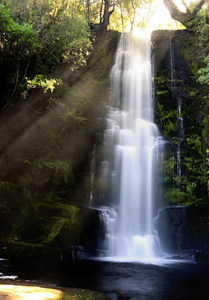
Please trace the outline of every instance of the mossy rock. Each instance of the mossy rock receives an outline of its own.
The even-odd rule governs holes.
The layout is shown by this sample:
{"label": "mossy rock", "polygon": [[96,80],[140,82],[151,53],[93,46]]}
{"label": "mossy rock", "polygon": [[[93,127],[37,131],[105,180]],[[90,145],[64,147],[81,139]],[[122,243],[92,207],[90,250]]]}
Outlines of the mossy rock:
{"label": "mossy rock", "polygon": [[63,294],[62,295],[58,300],[111,300],[111,298],[106,295],[105,294],[94,291],[89,291],[91,290],[73,288],[67,289],[67,288],[63,290]]}
{"label": "mossy rock", "polygon": [[62,204],[50,204],[39,204],[37,215],[31,216],[18,224],[13,224],[11,231],[0,240],[1,248],[1,254],[3,257],[19,259],[31,259],[41,255],[47,259],[52,258],[58,259],[61,253],[71,259],[78,254],[76,253],[80,248],[86,254],[95,254],[98,235],[99,223],[99,217],[97,211],[86,208],[77,207],[72,205]]}

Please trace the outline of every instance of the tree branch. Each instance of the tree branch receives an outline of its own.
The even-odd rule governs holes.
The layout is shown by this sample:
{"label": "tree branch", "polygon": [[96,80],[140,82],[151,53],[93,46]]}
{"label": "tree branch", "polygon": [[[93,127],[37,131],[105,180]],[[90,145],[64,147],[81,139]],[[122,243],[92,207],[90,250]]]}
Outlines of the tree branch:
{"label": "tree branch", "polygon": [[171,15],[171,17],[175,20],[180,21],[178,22],[182,23],[185,27],[186,25],[187,14],[183,12],[181,12],[172,0],[164,0],[164,3],[166,7],[169,11]]}
{"label": "tree branch", "polygon": [[191,30],[193,26],[189,25],[189,22],[193,21],[199,11],[206,1],[207,0],[199,0],[201,1],[197,4],[196,5],[192,13],[191,13],[184,0],[182,0],[182,3],[185,5],[186,9],[186,13],[179,10],[179,9],[172,0],[164,0],[164,3],[166,7],[169,11],[171,15],[171,16],[174,20],[178,21],[184,25],[188,30],[190,26]]}
{"label": "tree branch", "polygon": [[182,0],[182,4],[186,7],[186,11],[188,14],[192,14],[191,13],[188,7],[186,2],[183,0]]}
{"label": "tree branch", "polygon": [[201,0],[195,7],[192,13],[192,16],[196,16],[198,11],[200,10],[205,3],[206,1],[205,0]]}

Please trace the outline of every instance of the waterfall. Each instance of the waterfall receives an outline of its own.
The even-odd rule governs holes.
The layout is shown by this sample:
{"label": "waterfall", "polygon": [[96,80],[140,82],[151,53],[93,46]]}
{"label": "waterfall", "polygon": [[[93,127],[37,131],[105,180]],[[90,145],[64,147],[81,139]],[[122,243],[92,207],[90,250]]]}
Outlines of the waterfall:
{"label": "waterfall", "polygon": [[94,144],[92,153],[92,157],[90,169],[90,186],[89,201],[89,206],[92,206],[93,204],[93,188],[95,173],[95,158],[96,144]]}
{"label": "waterfall", "polygon": [[149,260],[158,256],[160,251],[160,244],[153,223],[156,208],[155,197],[156,193],[155,160],[159,155],[159,151],[163,141],[159,134],[157,126],[153,122],[152,76],[151,55],[151,45],[150,38],[145,39],[132,37],[130,34],[122,34],[120,38],[116,53],[115,62],[110,75],[111,87],[111,102],[107,119],[107,128],[105,132],[105,143],[107,155],[107,160],[104,165],[108,168],[107,175],[107,181],[110,181],[110,189],[109,206],[113,207],[110,211],[105,207],[102,214],[104,222],[106,222],[106,232],[103,246],[106,250],[105,255],[117,258]]}
{"label": "waterfall", "polygon": [[177,146],[177,173],[178,185],[180,185],[181,175],[181,164],[182,166],[181,159],[181,144],[183,140],[182,138],[183,134],[183,118],[181,116],[182,100],[179,96],[177,99],[177,131],[178,129],[180,139]]}

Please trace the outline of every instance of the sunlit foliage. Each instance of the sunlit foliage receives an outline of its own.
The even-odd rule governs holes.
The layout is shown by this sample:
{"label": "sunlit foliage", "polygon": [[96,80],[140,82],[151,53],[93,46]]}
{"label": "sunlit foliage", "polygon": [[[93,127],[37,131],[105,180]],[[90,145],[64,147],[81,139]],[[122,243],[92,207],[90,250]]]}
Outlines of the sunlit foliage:
{"label": "sunlit foliage", "polygon": [[39,87],[43,90],[45,94],[48,90],[51,92],[53,92],[55,88],[56,85],[60,85],[62,82],[61,80],[51,79],[44,78],[44,77],[45,76],[37,74],[32,80],[27,79],[27,88],[28,90],[33,89]]}
{"label": "sunlit foliage", "polygon": [[134,27],[134,26],[138,28],[144,28],[146,27],[148,22],[154,11],[154,0],[118,0],[116,3],[116,7],[114,12],[110,26],[110,28],[111,28],[119,30],[127,30],[128,27],[132,31]]}

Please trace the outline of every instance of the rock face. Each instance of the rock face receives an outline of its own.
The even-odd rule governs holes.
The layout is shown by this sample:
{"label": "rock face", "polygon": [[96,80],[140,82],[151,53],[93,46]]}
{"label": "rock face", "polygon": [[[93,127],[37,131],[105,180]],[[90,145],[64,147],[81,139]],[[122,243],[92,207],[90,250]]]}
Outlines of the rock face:
{"label": "rock face", "polygon": [[182,245],[184,237],[183,236],[183,229],[186,225],[186,214],[187,208],[185,207],[167,207],[169,208],[162,209],[156,219],[156,228],[158,232],[163,249],[168,252],[173,251],[181,250]]}
{"label": "rock face", "polygon": [[171,153],[165,156],[165,163],[163,168],[164,176],[163,182],[165,187],[165,205],[186,205],[206,203],[208,197],[207,180],[207,176],[205,167],[206,163],[206,154],[205,149],[207,148],[206,135],[204,138],[203,133],[207,134],[209,127],[208,122],[205,118],[205,113],[207,110],[208,103],[205,96],[205,88],[198,83],[198,69],[203,66],[203,54],[197,36],[186,30],[173,31],[165,30],[161,30],[152,32],[153,53],[154,61],[155,106],[155,110],[156,122],[160,128],[162,135],[168,141],[171,146]]}
{"label": "rock face", "polygon": [[192,250],[205,251],[209,251],[209,229],[207,225],[203,220],[207,217],[207,210],[203,207],[180,207],[168,207],[160,211],[158,217],[157,215],[155,225],[157,230],[162,244],[163,250],[174,253],[179,252],[184,252]]}
{"label": "rock face", "polygon": [[[178,98],[181,98],[182,102],[182,115],[184,118],[184,129],[189,130],[192,125],[193,119],[196,115],[194,111],[188,107],[192,104],[197,106],[200,100],[198,97],[202,90],[200,84],[196,81],[198,77],[197,72],[202,65],[202,51],[194,34],[186,30],[179,30],[175,31],[171,30],[160,30],[152,32],[152,38],[154,58],[154,71],[155,81],[156,101],[163,105],[163,111],[175,111],[176,114],[178,102]],[[156,116],[158,123],[165,135],[169,137],[174,136],[178,137],[178,133],[175,127],[177,124],[172,128],[169,129],[165,121],[158,114],[159,112],[156,107]],[[174,123],[176,122],[176,115],[172,118],[170,115],[170,121]]]}
{"label": "rock face", "polygon": [[156,122],[160,128],[162,135],[169,145],[169,149],[164,155],[162,169],[163,198],[163,203],[162,207],[169,207],[160,211],[157,221],[157,227],[164,246],[168,251],[173,251],[191,249],[208,250],[209,233],[208,226],[209,222],[208,187],[208,155],[207,157],[209,125],[207,116],[208,110],[208,87],[200,85],[198,81],[198,69],[204,66],[204,55],[197,36],[186,30],[173,31],[167,30],[159,30],[152,33],[154,68],[155,100],[155,110]]}
{"label": "rock face", "polygon": [[[18,233],[18,235],[12,239],[6,238],[0,240],[1,247],[0,252],[1,257],[9,258],[13,260],[21,261],[28,260],[35,260],[39,259],[44,260],[52,260],[59,261],[85,258],[87,257],[96,255],[97,244],[100,225],[98,212],[95,210],[70,205],[66,205],[63,207],[57,205],[57,207],[52,206],[48,207],[42,207],[45,215],[48,219],[41,223],[31,225],[28,221],[25,228],[19,228],[23,231]],[[37,217],[30,221],[32,222],[42,219]],[[46,227],[48,235],[43,236],[46,231]],[[47,228],[51,222],[51,229]],[[49,220],[50,215],[52,220]]]}

